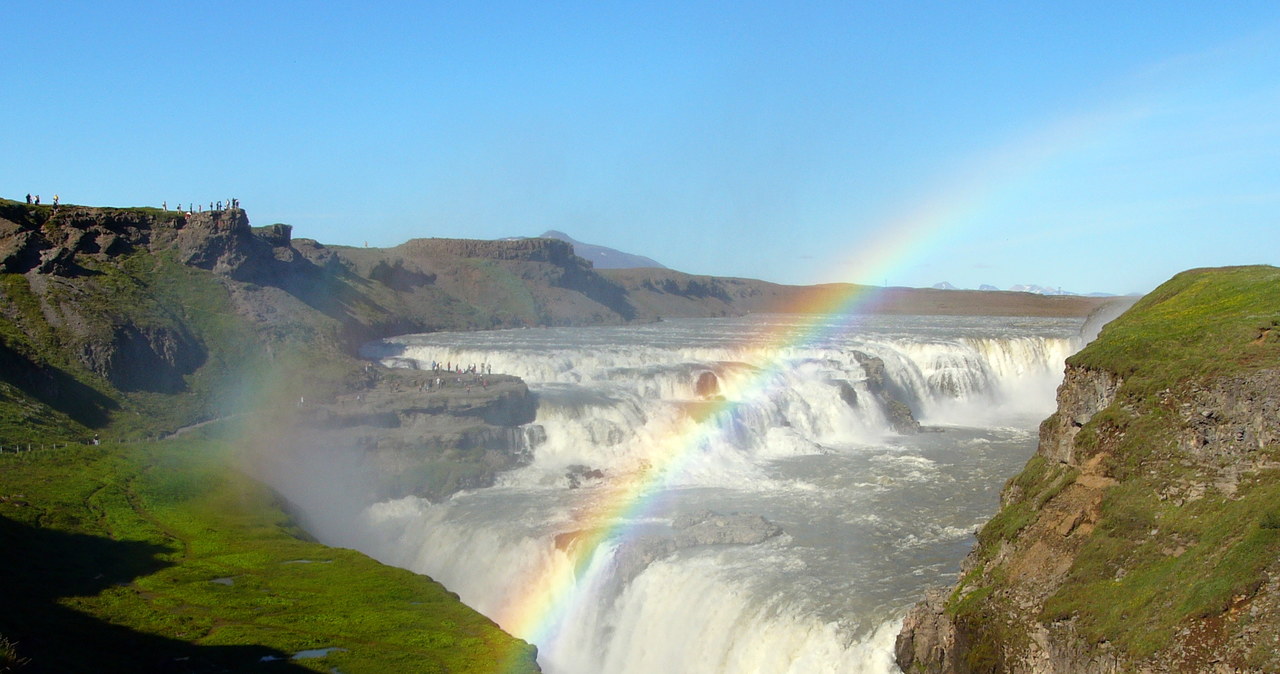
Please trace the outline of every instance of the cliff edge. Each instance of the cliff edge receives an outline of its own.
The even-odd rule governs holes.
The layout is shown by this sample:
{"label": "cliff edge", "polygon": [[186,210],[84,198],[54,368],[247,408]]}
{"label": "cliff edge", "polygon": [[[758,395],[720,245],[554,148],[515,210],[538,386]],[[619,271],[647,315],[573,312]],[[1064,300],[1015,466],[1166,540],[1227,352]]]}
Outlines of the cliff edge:
{"label": "cliff edge", "polygon": [[908,613],[895,650],[903,672],[1109,673],[1114,672],[1280,672],[1280,354],[1280,269],[1261,266],[1194,270],[1177,275],[1104,328],[1098,339],[1068,361],[1056,412],[1041,425],[1038,451],[1022,472],[1004,487],[999,512],[981,531],[954,587],[932,593]]}

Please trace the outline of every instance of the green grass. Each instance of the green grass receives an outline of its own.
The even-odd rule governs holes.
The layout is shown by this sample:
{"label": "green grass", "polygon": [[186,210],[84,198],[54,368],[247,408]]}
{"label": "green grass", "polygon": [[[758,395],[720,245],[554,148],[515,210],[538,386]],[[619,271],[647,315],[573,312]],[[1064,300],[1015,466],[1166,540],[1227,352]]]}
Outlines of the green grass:
{"label": "green grass", "polygon": [[0,274],[0,360],[0,367],[4,380],[0,385],[0,443],[51,440],[86,440],[92,436],[91,428],[104,426],[120,404],[119,399],[107,383],[68,357],[68,337],[50,325],[44,317],[40,302],[32,291],[26,278],[17,274]]}
{"label": "green grass", "polygon": [[1268,572],[1275,572],[1280,553],[1280,529],[1275,528],[1275,505],[1280,499],[1280,473],[1273,471],[1254,478],[1235,500],[1213,495],[1180,507],[1158,499],[1152,481],[1134,480],[1110,491],[1098,529],[1072,568],[1068,580],[1047,603],[1043,618],[1051,620],[1076,615],[1087,639],[1106,640],[1141,659],[1171,644],[1178,629],[1192,619],[1221,615],[1237,597],[1251,597],[1263,583]]}
{"label": "green grass", "polygon": [[1122,374],[1128,395],[1142,397],[1196,379],[1275,364],[1280,360],[1280,269],[1266,265],[1216,269],[1198,269],[1180,273],[1135,304],[1129,311],[1104,327],[1098,339],[1068,360],[1070,364]]}
{"label": "green grass", "polygon": [[[1035,455],[1028,462],[1021,473],[1010,480],[1005,490],[1015,489],[1020,496],[1001,508],[978,533],[978,548],[980,559],[987,560],[993,556],[1002,542],[1012,541],[1024,529],[1036,520],[1045,504],[1073,482],[1078,474],[1078,470],[1061,464],[1050,464],[1042,455]],[[959,590],[965,590],[963,581]]]}
{"label": "green grass", "polygon": [[475,258],[465,258],[460,261],[465,273],[477,284],[471,299],[477,316],[485,315],[490,324],[480,327],[497,327],[505,325],[534,325],[545,321],[546,317],[539,314],[537,302],[527,284],[512,271],[490,260]]}
{"label": "green grass", "polygon": [[[1077,437],[1077,448],[1085,455],[1106,444],[1106,471],[1121,483],[1107,491],[1098,528],[1075,562],[1068,579],[1046,605],[1045,620],[1076,615],[1088,638],[1109,641],[1137,657],[1147,657],[1170,645],[1179,629],[1193,620],[1222,615],[1236,598],[1252,597],[1268,574],[1280,570],[1280,471],[1263,471],[1244,481],[1233,498],[1210,490],[1203,498],[1184,503],[1158,497],[1162,489],[1186,481],[1205,481],[1204,467],[1180,455],[1177,442],[1179,414],[1162,401],[1169,391],[1185,396],[1192,384],[1280,364],[1280,270],[1273,267],[1239,267],[1213,270],[1192,270],[1175,276],[1103,330],[1101,338],[1068,361],[1073,364],[1116,371],[1126,378],[1117,403],[1096,415]],[[1265,462],[1267,449],[1251,459]]]}
{"label": "green grass", "polygon": [[[0,650],[0,663],[28,657],[32,671],[150,671],[166,664],[176,671],[246,671],[441,672],[532,671],[531,648],[508,637],[431,579],[378,563],[353,551],[328,548],[304,539],[262,486],[231,468],[235,452],[215,440],[84,447],[0,456],[0,573],[6,580],[0,595],[5,606],[22,606],[24,610],[0,612],[0,633],[9,645]],[[260,663],[262,657],[286,657],[303,649],[342,648],[321,659]]]}
{"label": "green grass", "polygon": [[[1109,644],[1133,662],[1157,656],[1177,640],[1181,631],[1198,621],[1219,619],[1238,603],[1250,601],[1271,575],[1280,571],[1280,470],[1264,468],[1275,463],[1280,448],[1262,448],[1250,457],[1233,458],[1264,467],[1242,479],[1235,494],[1226,495],[1211,487],[1198,499],[1179,499],[1177,485],[1214,483],[1208,472],[1221,467],[1180,451],[1183,405],[1196,386],[1209,386],[1212,380],[1280,366],[1280,269],[1261,266],[1189,271],[1175,276],[1105,328],[1098,339],[1067,361],[1073,366],[1112,372],[1125,378],[1114,403],[1093,416],[1074,439],[1075,457],[1081,462],[1104,451],[1104,473],[1119,483],[1105,490],[1100,518],[1061,584],[1037,616],[1044,623],[1072,618],[1088,642]],[[982,672],[1025,645],[1025,635],[1010,632],[1008,616],[1022,610],[1005,604],[1006,570],[992,562],[1003,545],[1012,541],[1040,516],[1041,509],[1077,477],[1075,469],[1051,465],[1038,454],[1006,488],[1007,502],[978,535],[978,562],[948,599],[947,609],[968,635],[967,665]],[[1250,658],[1271,668],[1278,663],[1273,653],[1255,652]],[[1275,629],[1274,619],[1265,618],[1259,629]]]}

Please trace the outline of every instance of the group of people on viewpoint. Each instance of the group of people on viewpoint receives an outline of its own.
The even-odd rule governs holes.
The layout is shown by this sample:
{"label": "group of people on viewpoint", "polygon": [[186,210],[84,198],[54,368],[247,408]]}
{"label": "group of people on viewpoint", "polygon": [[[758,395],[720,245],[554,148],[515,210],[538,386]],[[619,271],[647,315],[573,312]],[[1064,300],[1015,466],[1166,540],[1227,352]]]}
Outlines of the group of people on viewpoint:
{"label": "group of people on viewpoint", "polygon": [[[234,210],[240,208],[238,199],[231,198],[224,201],[210,201],[208,207],[208,211],[222,211],[225,203],[226,208]],[[197,204],[193,202],[188,204],[188,208],[184,211],[181,203],[177,204],[175,210],[180,212],[184,212],[189,215],[195,212],[202,212],[205,210],[203,204]],[[29,193],[25,196],[27,205],[41,205],[41,198],[39,194],[33,195]],[[53,198],[52,204],[55,208],[59,206],[60,196],[55,194]],[[168,211],[167,199],[162,202],[162,209]]]}
{"label": "group of people on viewpoint", "polygon": [[436,376],[421,387],[423,391],[444,386],[448,383],[445,378],[439,376],[442,372],[455,375],[455,383],[466,388],[469,393],[474,379],[463,380],[462,375],[481,375],[479,382],[483,388],[487,389],[488,383],[487,375],[492,375],[492,366],[488,364],[472,364],[464,368],[461,364],[454,364],[450,362],[444,364],[433,360],[430,367]]}
{"label": "group of people on viewpoint", "polygon": [[472,364],[465,368],[460,364],[456,365],[450,362],[443,364],[433,360],[431,364],[431,368],[436,375],[442,370],[446,372],[451,372],[457,374],[492,374],[492,366],[488,364],[482,364],[480,365]]}
{"label": "group of people on viewpoint", "polygon": [[[224,203],[227,209],[235,210],[240,208],[238,199],[231,198],[224,201],[220,200],[215,202],[213,201],[209,202],[207,211],[219,211],[224,210]],[[180,212],[184,212],[189,215],[193,213],[203,212],[205,209],[203,204],[197,204],[193,202],[188,204],[188,208],[184,210],[181,203],[178,203],[174,209]],[[162,202],[162,210],[169,211],[167,200]]]}

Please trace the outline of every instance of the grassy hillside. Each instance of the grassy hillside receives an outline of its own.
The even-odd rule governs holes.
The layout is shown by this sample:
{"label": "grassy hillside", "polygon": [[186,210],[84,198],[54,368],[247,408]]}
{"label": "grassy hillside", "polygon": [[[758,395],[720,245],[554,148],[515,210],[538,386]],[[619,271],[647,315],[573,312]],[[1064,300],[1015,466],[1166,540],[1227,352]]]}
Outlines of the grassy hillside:
{"label": "grassy hillside", "polygon": [[1152,393],[1204,378],[1277,365],[1277,347],[1280,343],[1280,269],[1268,266],[1247,266],[1239,267],[1190,270],[1179,274],[1140,300],[1129,312],[1106,326],[1099,339],[1071,358],[1071,364],[1118,373],[1126,379],[1126,389],[1131,395]]}
{"label": "grassy hillside", "polygon": [[[1178,438],[1188,432],[1183,405],[1196,398],[1195,389],[1209,390],[1225,380],[1226,388],[1240,390],[1235,381],[1261,371],[1274,384],[1269,394],[1280,395],[1280,269],[1268,266],[1186,271],[1173,278],[1104,329],[1100,339],[1070,360],[1074,366],[1108,370],[1123,375],[1122,400],[1098,416],[1077,439],[1077,447],[1101,458],[1108,474],[1118,481],[1102,502],[1102,518],[1092,540],[1083,548],[1067,579],[1045,607],[1046,617],[1080,616],[1086,635],[1114,642],[1139,657],[1148,657],[1174,642],[1179,631],[1206,619],[1221,619],[1228,611],[1250,602],[1280,570],[1280,442],[1262,436],[1249,447],[1234,447],[1222,452],[1205,444],[1194,448]],[[1178,498],[1176,485],[1199,482],[1210,487],[1192,498]],[[1280,666],[1271,644],[1248,664]],[[1227,415],[1206,405],[1191,415]],[[1280,628],[1280,616],[1270,615],[1261,623]],[[1222,471],[1239,474],[1230,482],[1217,479]]]}
{"label": "grassy hillside", "polygon": [[[0,633],[10,646],[0,649],[0,667],[29,660],[19,671],[170,672],[262,671],[427,672],[535,671],[530,647],[507,636],[430,579],[378,563],[352,551],[332,549],[305,540],[261,485],[234,469],[235,453],[223,440],[203,439],[132,445],[107,445],[0,455],[0,607]],[[320,658],[289,659],[308,649],[335,649]]]}
{"label": "grassy hillside", "polygon": [[[528,654],[427,579],[380,566],[358,555],[306,543],[271,502],[270,495],[227,463],[234,454],[223,440],[153,442],[192,425],[252,414],[272,430],[292,438],[300,400],[340,412],[381,384],[398,394],[397,382],[370,372],[354,353],[365,340],[403,332],[657,320],[662,315],[733,315],[794,305],[796,289],[740,279],[713,279],[668,272],[660,278],[600,275],[564,242],[539,239],[508,241],[417,239],[391,249],[332,247],[293,236],[288,224],[254,228],[240,209],[189,214],[163,210],[33,206],[0,199],[0,445],[72,443],[72,448],[0,457],[0,575],[0,668],[29,657],[32,671],[244,671],[259,667],[256,658],[285,656],[309,648],[341,647],[321,661],[291,664],[323,671],[491,671],[513,647],[529,665]],[[447,419],[438,436],[386,437],[366,430],[350,408],[362,447],[396,453],[409,466],[429,455],[431,478],[479,486],[510,459],[457,451],[439,439],[452,433],[455,445],[488,437],[471,419]],[[921,302],[901,302],[910,292],[898,288],[876,306],[888,311],[978,312],[984,296],[920,291]],[[1084,315],[1092,304],[1026,296],[1017,302]],[[85,444],[97,435],[107,443],[101,448]],[[387,407],[386,419],[404,411]]]}
{"label": "grassy hillside", "polygon": [[[955,627],[953,665],[971,671],[1027,671],[1033,662],[1057,659],[1058,670],[1179,672],[1184,671],[1280,671],[1275,635],[1280,633],[1280,329],[1280,268],[1258,266],[1185,271],[1168,281],[1103,329],[1098,339],[1070,359],[1058,411],[1042,425],[1039,453],[1005,488],[1000,512],[978,533],[978,546],[966,562],[966,572],[944,606]],[[915,663],[922,671],[941,671],[924,656]]]}

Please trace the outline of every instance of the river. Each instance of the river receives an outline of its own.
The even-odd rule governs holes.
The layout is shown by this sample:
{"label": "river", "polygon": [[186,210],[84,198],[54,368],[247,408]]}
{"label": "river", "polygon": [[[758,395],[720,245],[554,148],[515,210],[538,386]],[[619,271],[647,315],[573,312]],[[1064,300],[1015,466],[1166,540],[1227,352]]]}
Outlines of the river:
{"label": "river", "polygon": [[[356,547],[380,560],[433,576],[510,632],[539,646],[539,664],[550,674],[895,672],[891,649],[901,615],[928,587],[952,582],[977,528],[995,512],[1000,488],[1034,453],[1037,423],[1052,411],[1064,359],[1081,346],[1082,321],[1067,319],[958,317],[826,317],[761,315],[738,318],[674,320],[642,326],[535,329],[403,336],[367,345],[363,353],[393,367],[471,366],[522,377],[538,398],[537,419],[525,429],[527,466],[501,475],[495,487],[464,492],[438,504],[411,497],[373,504],[360,514],[358,531],[316,531],[325,542]],[[893,429],[904,404],[924,427],[918,434]]]}

